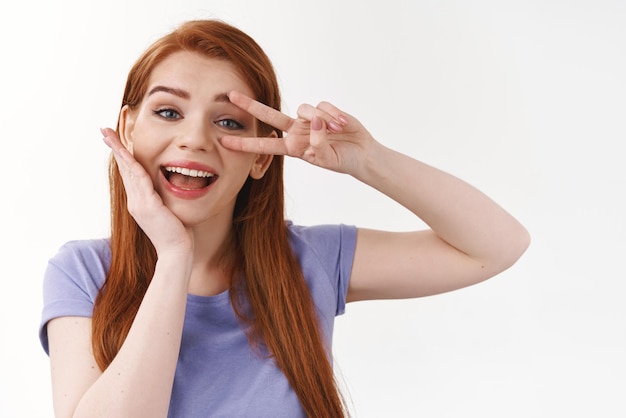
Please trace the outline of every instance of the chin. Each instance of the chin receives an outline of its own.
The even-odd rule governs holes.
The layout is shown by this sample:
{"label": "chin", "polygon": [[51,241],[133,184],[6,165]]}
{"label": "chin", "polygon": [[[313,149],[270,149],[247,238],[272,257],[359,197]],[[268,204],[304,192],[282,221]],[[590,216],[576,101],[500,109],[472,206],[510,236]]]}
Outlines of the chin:
{"label": "chin", "polygon": [[181,221],[185,227],[190,228],[205,226],[211,226],[216,227],[221,223],[227,223],[232,224],[232,217],[233,209],[223,208],[218,211],[207,211],[206,209],[202,211],[197,210],[197,208],[181,207],[172,207],[171,210]]}

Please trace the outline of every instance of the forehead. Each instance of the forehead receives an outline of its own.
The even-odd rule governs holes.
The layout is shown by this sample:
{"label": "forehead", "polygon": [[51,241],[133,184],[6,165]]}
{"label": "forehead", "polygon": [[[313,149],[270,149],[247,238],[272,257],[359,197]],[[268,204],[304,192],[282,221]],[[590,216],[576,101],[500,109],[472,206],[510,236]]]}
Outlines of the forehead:
{"label": "forehead", "polygon": [[210,58],[195,52],[181,51],[172,54],[156,65],[150,76],[147,91],[151,90],[154,86],[161,85],[185,90],[198,95],[205,93],[214,94],[218,91],[223,92],[234,90],[241,91],[251,96],[255,96],[234,65],[228,61],[216,58]]}

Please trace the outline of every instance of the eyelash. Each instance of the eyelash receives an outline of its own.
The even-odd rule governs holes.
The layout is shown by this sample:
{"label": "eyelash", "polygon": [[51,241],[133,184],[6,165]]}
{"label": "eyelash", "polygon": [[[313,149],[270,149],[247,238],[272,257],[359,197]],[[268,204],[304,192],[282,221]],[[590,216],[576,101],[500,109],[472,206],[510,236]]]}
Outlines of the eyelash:
{"label": "eyelash", "polygon": [[[217,125],[228,130],[242,130],[246,127],[240,122],[234,119],[227,118],[214,121]],[[173,120],[181,118],[180,112],[170,108],[162,108],[154,111],[154,114],[167,120]],[[223,123],[226,122],[235,126],[224,126]],[[164,113],[170,113],[170,116],[165,116]]]}
{"label": "eyelash", "polygon": [[[165,119],[171,120],[174,119],[178,119],[180,116],[179,112],[173,109],[169,108],[161,108],[163,109],[158,109],[154,111],[155,114]],[[176,115],[174,117],[170,117],[164,116],[165,111],[171,113]]]}
{"label": "eyelash", "polygon": [[[215,123],[224,128],[230,130],[240,130],[245,129],[245,126],[241,123],[236,120],[232,119],[220,119],[222,120],[217,120]],[[223,122],[227,122],[236,125],[232,127],[224,126],[222,125]]]}

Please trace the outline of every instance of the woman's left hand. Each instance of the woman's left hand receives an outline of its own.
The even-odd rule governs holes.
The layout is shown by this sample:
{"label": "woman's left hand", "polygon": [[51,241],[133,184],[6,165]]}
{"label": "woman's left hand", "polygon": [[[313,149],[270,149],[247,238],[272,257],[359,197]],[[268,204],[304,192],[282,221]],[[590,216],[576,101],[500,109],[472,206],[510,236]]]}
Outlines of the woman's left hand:
{"label": "woman's left hand", "polygon": [[365,161],[377,143],[371,135],[358,120],[342,111],[328,102],[322,102],[316,107],[306,104],[300,106],[294,119],[239,92],[233,91],[228,94],[231,102],[259,120],[286,133],[283,138],[269,137],[246,137],[226,136],[221,139],[222,145],[232,150],[261,154],[284,155],[300,158],[312,164],[335,171],[355,175],[362,169]]}

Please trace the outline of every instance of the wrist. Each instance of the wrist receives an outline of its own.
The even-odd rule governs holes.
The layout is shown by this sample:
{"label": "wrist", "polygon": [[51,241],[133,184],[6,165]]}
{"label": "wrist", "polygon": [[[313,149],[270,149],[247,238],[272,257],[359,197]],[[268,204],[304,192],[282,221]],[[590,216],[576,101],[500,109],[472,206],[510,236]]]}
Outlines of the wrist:
{"label": "wrist", "polygon": [[191,273],[191,269],[193,261],[193,250],[172,249],[167,251],[159,252],[157,260],[156,268],[160,270],[167,271],[172,275],[185,277],[188,279]]}
{"label": "wrist", "polygon": [[352,175],[361,182],[375,187],[379,180],[384,177],[386,172],[388,171],[385,167],[392,158],[390,154],[394,153],[394,151],[387,147],[376,141],[372,141],[371,145],[368,148],[361,163]]}

